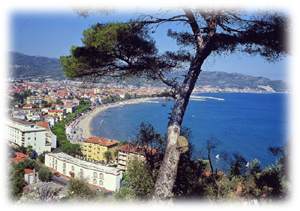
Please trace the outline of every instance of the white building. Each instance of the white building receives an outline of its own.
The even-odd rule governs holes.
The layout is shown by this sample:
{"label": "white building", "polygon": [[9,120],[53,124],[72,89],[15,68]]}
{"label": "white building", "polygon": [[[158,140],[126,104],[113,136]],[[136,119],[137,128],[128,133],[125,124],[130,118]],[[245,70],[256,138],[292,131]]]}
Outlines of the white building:
{"label": "white building", "polygon": [[68,177],[73,177],[83,179],[90,184],[100,187],[104,188],[110,191],[118,191],[120,187],[120,183],[122,178],[122,173],[119,169],[112,167],[105,166],[82,160],[71,156],[64,153],[49,153],[45,155],[45,165]]}
{"label": "white building", "polygon": [[33,184],[38,182],[39,181],[38,177],[38,173],[34,170],[36,169],[31,170],[33,169],[24,169],[24,179],[27,184]]}
{"label": "white building", "polygon": [[[50,152],[53,144],[52,143],[53,139],[49,138],[49,133],[45,128],[35,125],[36,124],[26,122],[14,120],[8,120],[7,124],[8,130],[8,141],[17,145],[26,147],[31,146],[32,146],[33,151],[34,150],[39,154],[43,153],[44,152]],[[55,141],[56,143],[56,138]]]}

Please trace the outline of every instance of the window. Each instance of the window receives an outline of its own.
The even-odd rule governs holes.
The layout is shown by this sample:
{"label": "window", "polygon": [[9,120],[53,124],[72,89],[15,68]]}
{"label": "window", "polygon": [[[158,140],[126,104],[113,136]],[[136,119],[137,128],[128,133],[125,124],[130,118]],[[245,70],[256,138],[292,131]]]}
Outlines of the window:
{"label": "window", "polygon": [[99,173],[99,178],[102,179],[103,179],[103,173]]}
{"label": "window", "polygon": [[66,163],[63,163],[63,174],[66,174]]}
{"label": "window", "polygon": [[83,173],[83,169],[80,169],[80,178],[83,179],[84,174]]}
{"label": "window", "polygon": [[94,177],[93,182],[93,184],[97,184],[97,181]]}
{"label": "window", "polygon": [[97,178],[97,172],[94,172],[94,178]]}
{"label": "window", "polygon": [[74,171],[74,166],[71,166],[71,170]]}
{"label": "window", "polygon": [[99,180],[99,185],[102,186],[103,186],[103,180]]}

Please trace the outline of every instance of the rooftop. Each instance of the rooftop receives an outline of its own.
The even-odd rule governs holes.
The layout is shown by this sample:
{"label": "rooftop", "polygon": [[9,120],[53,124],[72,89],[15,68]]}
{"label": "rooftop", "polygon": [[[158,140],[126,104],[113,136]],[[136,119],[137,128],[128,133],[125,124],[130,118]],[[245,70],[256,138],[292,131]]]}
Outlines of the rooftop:
{"label": "rooftop", "polygon": [[122,145],[119,149],[119,151],[127,153],[132,153],[144,155],[145,151],[145,150],[149,153],[153,154],[157,153],[157,150],[155,148],[145,147],[135,145],[131,144],[126,144]]}
{"label": "rooftop", "polygon": [[99,137],[93,136],[88,138],[83,142],[89,143],[98,144],[102,146],[110,147],[118,144],[119,142],[115,140],[110,140],[103,137]]}
{"label": "rooftop", "polygon": [[33,169],[25,168],[24,171],[25,174],[29,174],[33,173]]}
{"label": "rooftop", "polygon": [[8,120],[7,124],[9,127],[17,129],[23,132],[32,132],[45,131],[45,128],[38,126],[33,123],[28,122],[24,121],[22,121],[14,119],[9,119],[11,120]]}
{"label": "rooftop", "polygon": [[120,170],[116,168],[112,167],[105,166],[100,164],[97,164],[83,160],[76,158],[64,153],[60,152],[61,153],[49,153],[45,155],[48,156],[53,157],[67,163],[73,164],[83,168],[92,170],[97,171],[98,171],[115,175],[118,175],[120,172]]}
{"label": "rooftop", "polygon": [[40,122],[36,122],[36,125],[44,128],[49,129],[49,123],[45,121],[38,121]]}
{"label": "rooftop", "polygon": [[21,162],[27,159],[28,157],[26,154],[18,152],[15,152],[15,156],[16,157],[12,158],[12,162],[17,163]]}

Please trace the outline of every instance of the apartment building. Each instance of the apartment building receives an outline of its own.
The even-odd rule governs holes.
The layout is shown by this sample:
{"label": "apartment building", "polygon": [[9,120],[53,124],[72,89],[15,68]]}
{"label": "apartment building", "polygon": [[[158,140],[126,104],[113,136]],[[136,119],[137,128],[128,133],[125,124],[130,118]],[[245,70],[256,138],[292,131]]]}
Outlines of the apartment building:
{"label": "apartment building", "polygon": [[26,147],[31,146],[32,146],[33,151],[34,150],[39,154],[43,153],[44,152],[50,152],[51,150],[52,145],[52,141],[51,137],[49,140],[49,132],[44,128],[28,122],[17,120],[8,120],[7,124],[6,124],[8,128],[8,141],[17,145]]}
{"label": "apartment building", "polygon": [[110,151],[112,156],[112,159],[115,159],[114,154],[115,154],[114,151],[116,151],[119,142],[115,140],[111,140],[101,137],[92,136],[92,137],[87,138],[85,141],[80,143],[81,147],[81,151],[82,153],[86,158],[90,160],[101,161],[105,161],[105,152]]}
{"label": "apartment building", "polygon": [[45,165],[50,168],[60,173],[65,176],[83,179],[88,183],[105,189],[111,191],[118,191],[120,187],[120,183],[122,178],[122,171],[116,168],[112,167],[104,166],[100,164],[97,164],[76,158],[71,156],[64,153],[47,153],[45,156]]}
{"label": "apartment building", "polygon": [[118,163],[117,168],[124,171],[127,170],[127,166],[130,160],[137,159],[143,161],[145,161],[144,151],[140,148],[134,145],[130,144],[124,144],[126,145],[122,145],[118,150]]}

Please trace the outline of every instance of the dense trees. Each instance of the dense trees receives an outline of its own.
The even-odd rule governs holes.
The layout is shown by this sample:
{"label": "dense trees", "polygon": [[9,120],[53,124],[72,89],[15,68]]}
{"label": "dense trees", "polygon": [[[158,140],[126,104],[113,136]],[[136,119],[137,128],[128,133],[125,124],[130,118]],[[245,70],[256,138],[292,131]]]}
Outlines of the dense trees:
{"label": "dense trees", "polygon": [[81,154],[80,145],[78,144],[73,144],[68,141],[65,130],[65,125],[68,124],[80,115],[85,112],[90,108],[90,103],[86,101],[80,101],[79,105],[73,113],[67,115],[66,118],[59,122],[58,122],[53,126],[52,131],[57,137],[58,143],[58,148],[64,152],[71,155],[83,155]]}
{"label": "dense trees", "polygon": [[134,159],[129,162],[127,169],[126,173],[125,171],[122,187],[118,193],[116,194],[116,198],[121,199],[148,199],[150,195],[153,191],[154,185],[154,181],[153,176],[147,167],[147,164],[142,161],[135,159]]}
{"label": "dense trees", "polygon": [[88,183],[85,182],[85,181],[78,179],[74,179],[74,178],[70,180],[68,188],[68,195],[70,198],[89,199],[93,199],[95,196],[96,198],[96,192],[89,187]]}
{"label": "dense trees", "polygon": [[[207,154],[195,156],[194,148],[190,143],[187,151],[181,153],[178,165],[177,176],[173,188],[174,198],[179,199],[198,199],[221,200],[228,199],[271,200],[285,197],[287,192],[287,178],[285,168],[285,153],[282,148],[273,147],[269,150],[277,157],[277,161],[273,164],[262,168],[258,159],[248,161],[241,155],[236,153],[223,155],[219,157],[219,161],[224,161],[224,166],[218,170],[212,161],[215,154],[215,150],[221,143],[215,138],[210,138],[207,143]],[[154,182],[158,174],[158,170],[164,157],[157,157],[146,155],[146,163],[136,160],[130,163],[127,171],[125,174],[120,191],[115,195],[117,199],[130,200],[142,199],[144,200],[151,199],[151,195],[154,191]],[[166,137],[156,132],[152,125],[146,123],[142,123],[136,138],[136,142],[140,147],[161,146],[160,143],[163,143]],[[181,135],[190,138],[192,134],[189,129],[184,128]],[[150,167],[155,163],[155,168]]]}
{"label": "dense trees", "polygon": [[[145,16],[127,23],[120,23],[96,24],[83,32],[83,46],[76,46],[71,48],[71,55],[60,58],[66,75],[70,77],[90,77],[94,79],[102,76],[125,77],[133,75],[143,76],[159,80],[171,88],[170,96],[174,97],[174,105],[168,123],[168,134],[163,161],[155,184],[154,199],[166,199],[173,196],[172,190],[176,178],[178,165],[181,153],[177,146],[177,141],[180,134],[182,121],[192,92],[202,70],[202,65],[209,56],[216,54],[227,54],[238,51],[250,54],[258,54],[270,61],[277,59],[287,51],[285,40],[285,33],[287,29],[286,18],[280,14],[274,13],[259,13],[251,15],[246,15],[241,12],[233,11],[223,11],[184,9],[182,13],[169,17],[165,14],[160,17],[155,17],[151,15]],[[160,54],[155,46],[155,42],[150,36],[150,31],[155,32],[155,28],[166,23],[172,28],[168,31],[168,36],[175,39],[180,47],[180,51],[169,51]],[[179,71],[182,77],[170,78],[170,72]],[[179,24],[184,28],[174,27],[171,23]]]}
{"label": "dense trees", "polygon": [[40,168],[38,172],[38,176],[41,181],[43,182],[47,182],[51,181],[52,176],[52,172],[46,167],[44,166]]}

